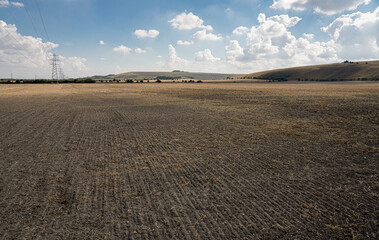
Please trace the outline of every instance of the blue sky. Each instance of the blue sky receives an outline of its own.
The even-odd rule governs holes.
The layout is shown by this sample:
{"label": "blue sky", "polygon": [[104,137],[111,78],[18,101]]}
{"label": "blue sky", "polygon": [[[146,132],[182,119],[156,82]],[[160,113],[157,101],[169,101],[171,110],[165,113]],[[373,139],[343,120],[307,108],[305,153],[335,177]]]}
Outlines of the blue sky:
{"label": "blue sky", "polygon": [[[12,72],[17,77],[32,78],[36,76],[48,78],[51,72],[49,62],[52,53],[59,55],[62,70],[70,77],[117,73],[129,71],[171,71],[175,69],[205,72],[247,73],[276,68],[334,62],[345,59],[356,60],[371,60],[379,58],[378,38],[379,20],[378,0],[337,0],[333,1],[307,0],[206,0],[177,1],[167,0],[158,1],[146,0],[135,1],[65,0],[0,0],[0,77],[9,77]],[[49,37],[47,39],[36,3],[39,5]],[[37,31],[35,31],[26,11],[28,11]]]}

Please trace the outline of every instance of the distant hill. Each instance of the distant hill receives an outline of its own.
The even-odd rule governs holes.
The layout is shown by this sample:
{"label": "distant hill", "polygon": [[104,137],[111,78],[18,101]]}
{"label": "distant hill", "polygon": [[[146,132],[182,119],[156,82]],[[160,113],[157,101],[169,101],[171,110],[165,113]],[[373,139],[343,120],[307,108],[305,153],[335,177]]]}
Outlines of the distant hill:
{"label": "distant hill", "polygon": [[300,67],[281,69],[274,70],[254,73],[241,76],[240,78],[245,79],[257,79],[280,80],[292,80],[309,81],[313,80],[317,81],[345,80],[379,80],[379,61],[369,61],[367,62],[348,62],[332,64],[322,65],[317,65]]}
{"label": "distant hill", "polygon": [[114,76],[114,74],[110,74],[105,76],[100,75],[96,75],[91,77],[93,79],[99,79],[110,78]]}
{"label": "distant hill", "polygon": [[112,76],[107,77],[107,78],[112,79],[151,79],[155,78],[168,79],[178,78],[179,79],[183,79],[206,80],[216,80],[237,77],[242,75],[240,74],[231,74],[209,73],[197,73],[187,72],[176,71],[172,72],[131,72],[123,73]]}

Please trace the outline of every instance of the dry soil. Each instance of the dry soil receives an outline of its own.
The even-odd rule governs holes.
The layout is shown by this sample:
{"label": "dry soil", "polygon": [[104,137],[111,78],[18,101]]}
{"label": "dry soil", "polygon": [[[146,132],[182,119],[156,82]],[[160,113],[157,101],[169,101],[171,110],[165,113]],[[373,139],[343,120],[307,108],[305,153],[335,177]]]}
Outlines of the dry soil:
{"label": "dry soil", "polygon": [[379,83],[299,84],[102,84],[0,85],[0,239],[259,239],[378,239],[379,155]]}

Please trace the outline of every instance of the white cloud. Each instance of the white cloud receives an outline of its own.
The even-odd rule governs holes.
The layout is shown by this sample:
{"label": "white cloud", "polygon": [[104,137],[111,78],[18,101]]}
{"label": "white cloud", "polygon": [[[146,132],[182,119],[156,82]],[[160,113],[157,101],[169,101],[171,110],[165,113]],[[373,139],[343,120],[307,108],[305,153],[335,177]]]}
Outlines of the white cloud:
{"label": "white cloud", "polygon": [[189,64],[189,61],[188,61],[177,56],[176,50],[171,44],[168,46],[169,52],[169,57],[166,63],[166,65],[168,68],[169,69],[182,69]]}
{"label": "white cloud", "polygon": [[76,57],[69,57],[59,56],[60,64],[60,65],[64,71],[67,75],[71,76],[74,74],[80,73],[84,73],[88,71],[88,69],[85,64],[85,63],[87,60],[86,58]]}
{"label": "white cloud", "polygon": [[280,48],[284,47],[286,43],[296,39],[287,29],[296,25],[301,19],[297,17],[290,17],[286,15],[273,16],[268,18],[262,13],[258,15],[258,20],[260,24],[259,26],[253,26],[248,34],[246,39],[247,45],[245,51],[245,57],[255,59],[263,57],[267,57],[271,55],[279,53]]}
{"label": "white cloud", "polygon": [[196,61],[211,62],[216,62],[222,60],[219,58],[217,58],[213,56],[210,49],[205,49],[204,51],[200,51],[195,53],[196,59]]}
{"label": "white cloud", "polygon": [[228,46],[225,47],[227,59],[230,60],[235,60],[244,55],[243,48],[242,48],[237,40],[231,40]]}
{"label": "white cloud", "polygon": [[123,45],[121,45],[119,46],[114,48],[113,51],[114,52],[116,52],[121,53],[125,55],[129,54],[132,50],[132,49],[127,47]]}
{"label": "white cloud", "polygon": [[7,0],[0,0],[0,7],[8,7],[10,4],[11,3]]}
{"label": "white cloud", "polygon": [[[39,77],[47,78],[51,77],[51,71],[50,60],[52,56],[51,51],[60,45],[50,42],[43,42],[41,38],[36,38],[29,36],[24,36],[18,33],[15,25],[7,24],[3,21],[0,20],[0,73],[3,74],[11,70],[16,73],[20,77],[34,77],[34,75],[37,71]],[[74,77],[85,74],[88,69],[85,65],[86,59],[78,57],[70,57],[58,56],[60,61],[60,65],[68,76]]]}
{"label": "white cloud", "polygon": [[234,29],[232,33],[236,35],[243,35],[247,33],[248,31],[249,33],[249,28],[242,26],[239,27],[235,29]]}
{"label": "white cloud", "polygon": [[99,43],[100,45],[104,45],[106,43],[102,40],[100,40]]}
{"label": "white cloud", "polygon": [[192,45],[195,43],[192,41],[186,41],[178,40],[177,43],[178,45],[182,45],[189,46],[187,45]]}
{"label": "white cloud", "polygon": [[[195,61],[190,61],[178,57],[174,48],[170,46],[170,56],[166,63],[173,63],[161,65],[166,70],[179,69],[189,71],[199,71],[218,72],[223,71],[245,73],[288,67],[339,62],[346,59],[353,60],[360,60],[379,59],[379,53],[378,40],[379,32],[379,7],[372,12],[364,13],[359,12],[338,17],[329,25],[321,29],[329,34],[331,38],[320,42],[313,33],[305,33],[298,37],[293,36],[291,28],[297,25],[302,19],[295,16],[282,15],[266,17],[263,13],[258,15],[258,24],[250,28],[240,27],[234,30],[235,35],[245,36],[245,39],[240,41],[234,40],[230,40],[228,45],[224,46],[226,55],[224,59],[214,57],[209,49],[195,53]],[[197,34],[197,38],[205,38],[200,35],[208,35],[207,31],[204,29]],[[174,67],[166,67],[169,65]]]}
{"label": "white cloud", "polygon": [[136,48],[135,51],[137,54],[143,54],[147,52],[147,51],[140,48]]}
{"label": "white cloud", "polygon": [[357,12],[350,14],[341,16],[335,19],[331,24],[321,29],[325,32],[328,33],[335,42],[340,45],[339,55],[344,59],[350,59],[357,60],[365,58],[368,59],[375,59],[379,58],[379,48],[378,44],[379,32],[379,6],[374,11],[365,13]]}
{"label": "white cloud", "polygon": [[183,12],[175,17],[175,18],[169,21],[169,22],[173,28],[181,30],[189,30],[198,28],[205,29],[209,31],[213,31],[213,30],[212,26],[208,25],[204,25],[204,21],[197,16],[195,15],[191,12],[187,14],[188,13]]}
{"label": "white cloud", "polygon": [[160,34],[159,31],[153,29],[146,31],[148,30],[143,30],[139,29],[134,32],[135,33],[133,34],[139,38],[155,38]]}
{"label": "white cloud", "polygon": [[194,37],[195,38],[199,40],[205,40],[216,41],[221,40],[224,38],[220,35],[218,35],[211,33],[207,33],[207,30],[205,29],[198,31],[193,35]]}
{"label": "white cloud", "polygon": [[24,4],[20,2],[12,2],[12,5],[16,7],[24,7]]}
{"label": "white cloud", "polygon": [[43,67],[49,64],[50,49],[51,50],[58,47],[60,45],[49,42],[44,43],[41,38],[36,38],[28,36],[23,36],[17,32],[15,25],[7,24],[3,21],[0,20],[0,57],[1,67],[11,66],[15,66],[17,65],[27,67]]}
{"label": "white cloud", "polygon": [[3,7],[9,7],[11,5],[15,7],[24,7],[24,4],[20,2],[10,2],[7,0],[0,0],[0,8]]}
{"label": "white cloud", "polygon": [[246,34],[246,46],[241,46],[239,42],[235,40],[231,40],[229,44],[225,47],[226,51],[226,56],[228,63],[238,68],[255,67],[251,71],[265,70],[271,68],[295,66],[307,64],[327,63],[339,60],[336,48],[339,48],[334,41],[324,42],[313,41],[313,34],[307,34],[297,39],[288,29],[294,27],[301,19],[297,17],[290,17],[287,15],[282,15],[267,17],[263,14],[259,14],[258,19],[259,25],[253,26]]}
{"label": "white cloud", "polygon": [[303,33],[303,35],[306,39],[311,40],[315,39],[314,38],[314,34],[311,34]]}
{"label": "white cloud", "polygon": [[279,9],[287,9],[285,10],[291,9],[299,11],[303,11],[307,9],[314,9],[316,12],[328,15],[331,15],[343,12],[348,10],[352,10],[356,9],[360,5],[365,4],[369,4],[372,0],[273,0],[272,8]]}

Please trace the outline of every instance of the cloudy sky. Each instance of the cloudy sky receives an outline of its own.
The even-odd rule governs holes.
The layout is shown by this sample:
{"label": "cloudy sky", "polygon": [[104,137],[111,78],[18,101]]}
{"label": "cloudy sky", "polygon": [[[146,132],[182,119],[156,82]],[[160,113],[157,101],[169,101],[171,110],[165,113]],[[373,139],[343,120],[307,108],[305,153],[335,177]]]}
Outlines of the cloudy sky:
{"label": "cloudy sky", "polygon": [[379,59],[379,0],[197,0],[142,0],[136,1],[114,0],[110,1],[98,0],[0,0],[0,78],[7,78],[12,75],[17,78],[51,78],[51,67],[48,62],[53,52],[59,56],[60,65],[66,76],[75,77],[136,71],[166,71],[179,70],[203,72],[248,73],[277,68],[304,65],[338,62],[344,60],[370,60]]}

